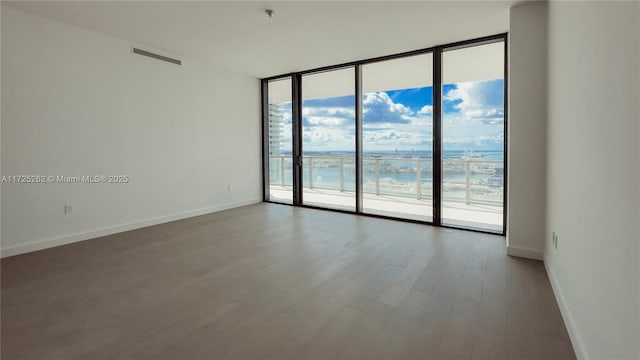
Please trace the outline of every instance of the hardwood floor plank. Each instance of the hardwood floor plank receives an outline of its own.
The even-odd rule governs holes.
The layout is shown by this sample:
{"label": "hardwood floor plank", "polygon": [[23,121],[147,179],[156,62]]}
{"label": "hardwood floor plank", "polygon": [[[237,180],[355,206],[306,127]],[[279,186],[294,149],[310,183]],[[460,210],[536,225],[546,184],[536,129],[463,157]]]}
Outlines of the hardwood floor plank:
{"label": "hardwood floor plank", "polygon": [[531,283],[531,279],[527,274],[527,267],[536,265],[537,262],[508,258],[509,270],[507,274],[507,355],[508,359],[538,359],[543,357],[541,350],[540,338],[537,335],[536,323],[535,302],[533,299],[534,294],[537,290],[535,285]]}
{"label": "hardwood floor plank", "polygon": [[472,358],[488,360],[492,359],[499,360],[507,360],[506,346],[507,332],[507,317],[506,310],[507,306],[506,297],[506,255],[503,246],[495,242],[489,242],[487,264],[486,263],[485,276],[482,285],[482,292],[480,300],[477,329],[475,335]]}
{"label": "hardwood floor plank", "polygon": [[399,278],[382,294],[378,300],[380,302],[395,307],[399,306],[402,300],[413,286],[420,275],[427,265],[433,254],[429,246],[425,246],[418,252],[415,255],[409,264],[407,264]]}
{"label": "hardwood floor plank", "polygon": [[473,354],[475,338],[476,333],[483,331],[478,325],[478,321],[480,308],[480,304],[485,276],[488,250],[484,239],[478,238],[476,243],[472,246],[465,272],[462,278],[452,311],[446,326],[443,336],[438,355],[438,359],[471,359]]}
{"label": "hardwood floor plank", "polygon": [[301,349],[294,354],[293,358],[314,359],[330,359],[334,357],[339,345],[350,332],[353,327],[363,318],[363,313],[353,309],[349,306],[345,306],[333,316],[329,320]]}
{"label": "hardwood floor plank", "polygon": [[467,268],[469,257],[469,248],[466,246],[452,255],[436,286],[433,293],[430,297],[419,318],[418,326],[407,343],[404,351],[406,357],[419,358],[436,358],[446,329],[447,323],[451,315],[463,276]]}
{"label": "hardwood floor plank", "polygon": [[389,359],[403,358],[407,357],[404,351],[407,343],[414,333],[419,324],[421,314],[429,300],[429,295],[420,292],[410,291],[403,299],[397,308],[394,309],[384,327],[381,334],[376,341],[372,343],[367,353],[366,358],[375,359]]}
{"label": "hardwood floor plank", "polygon": [[385,304],[374,301],[368,305],[363,316],[357,324],[353,327],[348,335],[343,338],[342,342],[338,345],[337,350],[334,355],[335,359],[353,360],[366,358],[369,351],[383,335],[383,331],[392,313],[395,309]]}

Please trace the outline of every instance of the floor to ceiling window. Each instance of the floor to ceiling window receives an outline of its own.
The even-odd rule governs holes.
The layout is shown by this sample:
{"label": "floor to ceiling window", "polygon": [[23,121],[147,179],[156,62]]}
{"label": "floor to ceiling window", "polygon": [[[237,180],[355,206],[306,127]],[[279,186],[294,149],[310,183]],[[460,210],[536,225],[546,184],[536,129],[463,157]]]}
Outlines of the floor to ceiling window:
{"label": "floor to ceiling window", "polygon": [[504,86],[504,42],[498,42],[489,44],[450,50],[445,49],[442,56],[442,224],[502,231],[503,226],[504,172],[505,117]]}
{"label": "floor to ceiling window", "polygon": [[500,233],[505,233],[506,155],[506,67],[505,58],[506,34],[489,37],[379,58],[263,79],[264,177],[265,200],[303,206],[311,206]]}
{"label": "floor to ceiling window", "polygon": [[432,162],[433,133],[432,110],[433,106],[432,87],[432,53],[370,63],[362,65],[363,188],[363,212],[424,221],[432,221]]}
{"label": "floor to ceiling window", "polygon": [[302,103],[302,134],[303,172],[302,185],[303,189],[302,204],[353,211],[356,207],[355,190],[355,99],[354,88],[355,71],[353,67],[305,75],[303,75],[301,83]]}
{"label": "floor to ceiling window", "polygon": [[264,114],[266,118],[264,122],[265,133],[264,144],[268,158],[265,167],[266,173],[264,174],[268,184],[265,190],[268,200],[292,204],[293,178],[292,127],[292,82],[290,77],[265,83],[267,90]]}

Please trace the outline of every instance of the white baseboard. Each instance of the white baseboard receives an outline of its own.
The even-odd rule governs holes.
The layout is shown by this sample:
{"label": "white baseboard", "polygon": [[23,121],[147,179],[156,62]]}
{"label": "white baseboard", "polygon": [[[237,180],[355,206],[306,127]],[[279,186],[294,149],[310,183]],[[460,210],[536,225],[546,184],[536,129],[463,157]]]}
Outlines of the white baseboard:
{"label": "white baseboard", "polygon": [[136,229],[207,214],[238,207],[258,203],[262,201],[261,199],[252,199],[243,201],[223,204],[164,216],[137,221],[129,223],[111,226],[77,233],[64,235],[42,240],[7,247],[0,249],[0,257],[2,258],[21,254],[58,246],[91,239]]}
{"label": "white baseboard", "polygon": [[574,351],[578,360],[584,360],[588,359],[587,353],[578,331],[571,312],[567,304],[561,288],[554,273],[548,264],[544,261],[545,268],[549,279],[563,319],[565,324],[574,349]]}
{"label": "white baseboard", "polygon": [[511,256],[521,257],[524,258],[538,260],[543,260],[543,251],[528,248],[509,245],[507,245],[507,254]]}

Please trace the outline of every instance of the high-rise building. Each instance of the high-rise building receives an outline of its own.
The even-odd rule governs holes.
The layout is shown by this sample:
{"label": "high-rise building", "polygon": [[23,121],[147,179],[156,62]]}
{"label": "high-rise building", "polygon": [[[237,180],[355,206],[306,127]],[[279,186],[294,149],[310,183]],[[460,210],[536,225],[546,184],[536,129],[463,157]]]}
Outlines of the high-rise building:
{"label": "high-rise building", "polygon": [[279,104],[269,104],[269,155],[281,155],[281,144],[283,140],[284,128],[284,120],[282,111]]}

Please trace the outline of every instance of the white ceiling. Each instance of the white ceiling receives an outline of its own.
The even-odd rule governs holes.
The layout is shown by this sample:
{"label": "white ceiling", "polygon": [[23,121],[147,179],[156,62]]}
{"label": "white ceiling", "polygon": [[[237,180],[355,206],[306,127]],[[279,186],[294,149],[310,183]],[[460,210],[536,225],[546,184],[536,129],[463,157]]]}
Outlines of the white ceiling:
{"label": "white ceiling", "polygon": [[[94,1],[44,2],[26,1],[10,2],[2,1],[3,5],[93,30],[182,57],[201,57],[255,77],[265,77],[401,52],[508,31],[509,8],[520,1],[450,1],[446,2],[424,1],[374,1],[337,2],[325,1],[254,2],[244,1],[216,1],[202,2],[180,1],[120,1],[98,2]],[[269,22],[264,11],[267,7],[276,11],[273,23]]]}

